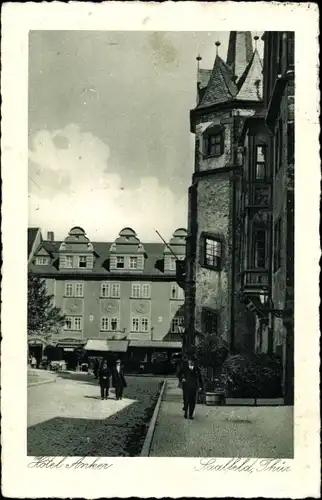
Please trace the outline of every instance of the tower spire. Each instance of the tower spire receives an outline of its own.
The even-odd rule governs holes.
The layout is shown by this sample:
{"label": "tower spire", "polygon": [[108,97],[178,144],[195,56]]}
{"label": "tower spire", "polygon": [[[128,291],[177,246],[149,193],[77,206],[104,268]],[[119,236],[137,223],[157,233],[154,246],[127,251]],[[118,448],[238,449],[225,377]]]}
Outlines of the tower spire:
{"label": "tower spire", "polygon": [[227,64],[233,72],[237,80],[240,78],[250,61],[252,56],[253,52],[252,36],[250,31],[231,31],[230,33],[228,50],[227,57]]}

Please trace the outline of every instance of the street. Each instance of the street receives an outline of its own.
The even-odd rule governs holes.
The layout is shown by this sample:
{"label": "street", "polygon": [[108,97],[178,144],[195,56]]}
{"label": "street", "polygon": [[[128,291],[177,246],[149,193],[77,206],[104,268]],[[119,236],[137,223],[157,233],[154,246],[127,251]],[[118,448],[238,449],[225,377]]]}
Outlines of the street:
{"label": "street", "polygon": [[127,376],[127,387],[122,400],[116,402],[114,389],[110,389],[109,400],[101,400],[98,382],[92,375],[82,374],[63,373],[58,375],[55,383],[45,384],[28,388],[28,428],[27,437],[28,455],[37,456],[136,456],[140,454],[141,449],[158,394],[162,378]]}

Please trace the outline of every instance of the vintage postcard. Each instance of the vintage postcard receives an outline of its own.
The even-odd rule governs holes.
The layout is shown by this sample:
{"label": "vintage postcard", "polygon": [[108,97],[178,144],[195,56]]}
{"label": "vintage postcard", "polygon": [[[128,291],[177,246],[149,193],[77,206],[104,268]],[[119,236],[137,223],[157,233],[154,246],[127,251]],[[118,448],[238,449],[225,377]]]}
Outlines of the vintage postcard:
{"label": "vintage postcard", "polygon": [[315,4],[282,3],[116,2],[31,3],[5,3],[2,15],[2,125],[3,181],[2,226],[3,257],[1,375],[3,494],[12,498],[65,497],[319,497],[320,456],[319,451],[319,177],[318,10]]}

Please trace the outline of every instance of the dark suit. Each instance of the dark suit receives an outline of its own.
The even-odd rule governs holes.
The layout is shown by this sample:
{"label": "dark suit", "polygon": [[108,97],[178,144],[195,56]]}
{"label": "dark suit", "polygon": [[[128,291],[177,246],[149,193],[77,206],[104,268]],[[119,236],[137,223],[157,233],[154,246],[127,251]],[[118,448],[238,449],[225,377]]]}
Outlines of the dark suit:
{"label": "dark suit", "polygon": [[99,382],[101,390],[101,397],[102,399],[106,398],[107,400],[109,391],[110,383],[110,379],[111,373],[108,367],[104,368],[105,367],[101,367],[99,371]]}
{"label": "dark suit", "polygon": [[115,366],[112,373],[112,379],[113,387],[115,387],[115,391],[116,399],[122,399],[123,391],[126,386],[127,388],[127,386],[124,374],[123,368],[121,365],[119,372]]}
{"label": "dark suit", "polygon": [[187,362],[181,369],[179,379],[182,384],[184,404],[184,408],[185,416],[186,417],[189,411],[189,417],[192,417],[195,409],[197,393],[198,389],[203,389],[203,384],[202,380],[201,373],[198,367],[194,366],[191,370]]}

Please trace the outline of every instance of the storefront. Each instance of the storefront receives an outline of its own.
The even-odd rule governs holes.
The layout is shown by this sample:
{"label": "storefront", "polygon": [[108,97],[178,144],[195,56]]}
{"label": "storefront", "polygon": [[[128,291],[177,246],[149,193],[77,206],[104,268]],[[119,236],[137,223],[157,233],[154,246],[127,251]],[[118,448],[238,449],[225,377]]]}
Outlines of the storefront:
{"label": "storefront", "polygon": [[60,349],[61,353],[61,359],[66,362],[66,370],[76,370],[82,361],[82,354],[84,342],[79,342],[79,340],[69,339],[63,339],[56,344],[56,348]]}
{"label": "storefront", "polygon": [[135,340],[129,342],[127,368],[131,371],[136,371],[155,374],[169,374],[174,373],[176,368],[177,356],[182,350],[182,343],[179,341],[134,341]]}
{"label": "storefront", "polygon": [[120,358],[124,363],[126,360],[126,354],[128,349],[129,341],[119,340],[109,340],[89,339],[85,345],[84,349],[87,354],[89,358],[93,358],[106,359],[111,367],[115,364],[117,358]]}
{"label": "storefront", "polygon": [[28,359],[30,356],[35,357],[35,358],[37,362],[37,368],[39,368],[45,355],[44,351],[48,343],[48,341],[43,337],[33,335],[28,337]]}

